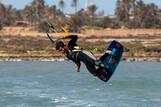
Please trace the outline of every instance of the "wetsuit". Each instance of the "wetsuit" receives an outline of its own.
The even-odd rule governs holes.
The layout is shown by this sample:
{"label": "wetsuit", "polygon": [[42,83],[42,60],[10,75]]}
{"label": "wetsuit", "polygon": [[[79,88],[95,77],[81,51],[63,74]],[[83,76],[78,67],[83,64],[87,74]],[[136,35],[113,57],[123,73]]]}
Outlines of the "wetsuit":
{"label": "wetsuit", "polygon": [[97,75],[95,65],[95,59],[92,58],[86,54],[82,52],[82,51],[78,46],[76,42],[77,42],[78,36],[76,35],[71,35],[67,37],[65,37],[71,39],[68,44],[67,47],[68,45],[68,50],[65,52],[68,59],[72,60],[79,68],[81,65],[80,61],[81,62],[83,62],[90,73],[94,75],[95,76]]}

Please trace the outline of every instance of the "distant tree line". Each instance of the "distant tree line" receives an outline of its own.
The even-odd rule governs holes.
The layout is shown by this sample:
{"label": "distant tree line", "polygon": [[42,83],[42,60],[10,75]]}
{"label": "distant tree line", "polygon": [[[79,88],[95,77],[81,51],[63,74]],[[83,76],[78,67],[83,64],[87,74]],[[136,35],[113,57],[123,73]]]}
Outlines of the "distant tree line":
{"label": "distant tree line", "polygon": [[55,5],[50,6],[46,4],[44,0],[33,0],[30,4],[25,6],[24,9],[19,9],[14,8],[10,5],[4,5],[4,4],[0,2],[0,28],[1,30],[3,26],[20,26],[18,25],[25,26],[36,26],[37,30],[42,31],[46,31],[48,28],[47,22],[52,22],[58,29],[59,32],[61,26],[69,25],[68,26],[69,30],[73,32],[77,32],[82,28],[86,27],[99,28],[119,28],[123,27],[132,28],[161,28],[161,10],[157,5],[153,3],[147,4],[144,3],[143,0],[117,0],[116,8],[114,17],[109,16],[105,16],[104,11],[101,11],[96,14],[96,12],[98,8],[96,4],[89,5],[86,10],[82,8],[82,9],[78,10],[78,0],[72,0],[71,6],[75,9],[75,13],[73,14],[68,14],[68,15],[64,13],[65,5],[65,0],[60,0],[59,3],[59,8]]}
{"label": "distant tree line", "polygon": [[117,16],[117,20],[118,20],[120,25],[123,26],[125,26],[131,28],[161,28],[161,9],[157,8],[159,7],[153,3],[147,4],[144,3],[143,0],[117,0],[117,2],[115,14]]}

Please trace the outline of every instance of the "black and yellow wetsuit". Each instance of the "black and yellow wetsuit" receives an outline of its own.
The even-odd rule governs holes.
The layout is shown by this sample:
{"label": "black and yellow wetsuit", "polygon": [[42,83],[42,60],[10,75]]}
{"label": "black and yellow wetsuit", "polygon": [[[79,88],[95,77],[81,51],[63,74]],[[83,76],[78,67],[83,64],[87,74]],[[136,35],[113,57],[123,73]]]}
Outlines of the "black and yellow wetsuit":
{"label": "black and yellow wetsuit", "polygon": [[68,51],[67,49],[66,54],[67,58],[71,60],[79,67],[81,66],[81,63],[79,62],[83,62],[90,73],[94,75],[95,76],[97,75],[95,65],[95,59],[92,58],[86,54],[82,52],[82,49],[78,47],[77,42],[76,44],[78,37],[77,35],[70,35],[64,38],[69,38],[70,40],[67,46],[68,46]]}

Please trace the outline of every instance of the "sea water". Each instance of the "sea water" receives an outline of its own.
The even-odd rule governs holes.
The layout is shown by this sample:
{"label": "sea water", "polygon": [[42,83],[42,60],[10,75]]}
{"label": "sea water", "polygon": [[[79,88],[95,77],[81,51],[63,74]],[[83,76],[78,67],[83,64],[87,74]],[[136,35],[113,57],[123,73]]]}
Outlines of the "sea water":
{"label": "sea water", "polygon": [[115,72],[111,79],[106,83],[91,75],[86,69],[83,64],[79,73],[75,72],[75,65],[71,62],[64,61],[58,62],[43,62],[37,61],[33,62],[27,61],[28,62],[22,61],[20,62],[0,62],[0,107],[161,107],[161,62],[121,62]]}

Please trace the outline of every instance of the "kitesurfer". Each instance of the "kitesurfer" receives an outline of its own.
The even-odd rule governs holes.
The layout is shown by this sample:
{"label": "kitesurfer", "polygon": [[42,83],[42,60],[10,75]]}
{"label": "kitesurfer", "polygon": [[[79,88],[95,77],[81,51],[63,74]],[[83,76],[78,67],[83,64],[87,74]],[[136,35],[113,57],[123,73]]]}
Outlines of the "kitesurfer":
{"label": "kitesurfer", "polygon": [[[70,39],[70,40],[66,46],[63,41],[59,40],[58,39],[55,43],[55,46],[56,50],[57,50],[65,54],[68,59],[73,61],[77,66],[76,67],[76,71],[79,72],[80,72],[81,61],[82,62],[83,62],[90,73],[94,75],[94,76],[98,76],[99,78],[100,74],[99,70],[97,70],[96,66],[100,67],[98,68],[103,68],[104,66],[100,61],[95,59],[84,53],[83,52],[81,48],[77,45],[77,41],[78,37],[77,35],[70,35],[62,37],[58,38],[60,39]],[[109,50],[107,51],[106,51],[104,55],[105,55],[113,53]]]}

